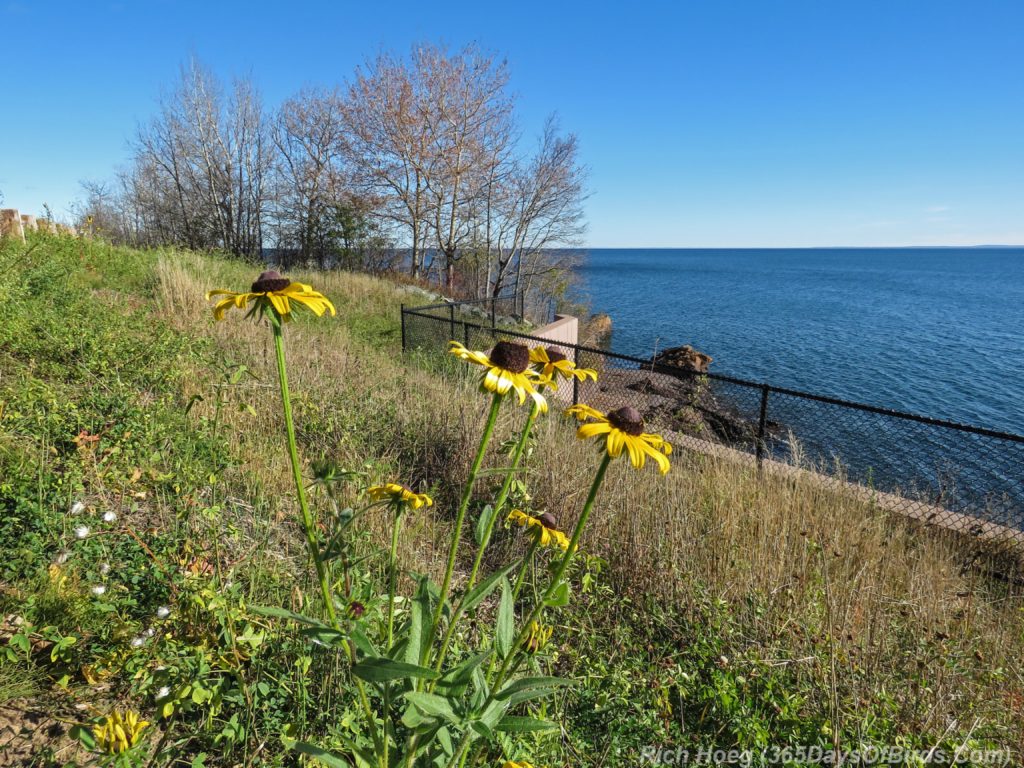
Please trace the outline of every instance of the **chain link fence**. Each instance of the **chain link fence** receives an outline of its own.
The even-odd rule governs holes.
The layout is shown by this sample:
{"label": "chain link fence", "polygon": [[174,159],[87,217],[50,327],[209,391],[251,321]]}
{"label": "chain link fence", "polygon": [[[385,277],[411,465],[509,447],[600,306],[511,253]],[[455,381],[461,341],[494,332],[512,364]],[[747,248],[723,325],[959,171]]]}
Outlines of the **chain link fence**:
{"label": "chain link fence", "polygon": [[[761,470],[809,476],[858,494],[881,507],[933,525],[985,539],[1024,544],[1024,436],[915,415],[711,373],[702,373],[585,346],[556,344],[578,366],[598,370],[598,380],[564,384],[554,396],[565,406],[582,402],[605,412],[630,404],[642,413],[650,431],[659,432],[677,446],[755,463]],[[516,298],[507,298],[402,309],[402,350],[421,353],[434,364],[446,365],[448,342],[454,339],[473,349],[488,349],[501,339],[533,346],[553,343],[517,329]]]}

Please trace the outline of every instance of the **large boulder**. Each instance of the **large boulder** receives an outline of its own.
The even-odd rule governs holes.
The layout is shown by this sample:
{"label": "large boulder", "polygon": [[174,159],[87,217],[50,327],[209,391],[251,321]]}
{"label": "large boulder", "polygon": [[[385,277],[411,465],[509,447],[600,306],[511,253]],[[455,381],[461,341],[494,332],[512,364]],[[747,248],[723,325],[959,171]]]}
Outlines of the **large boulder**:
{"label": "large boulder", "polygon": [[671,373],[673,369],[681,369],[688,372],[699,373],[707,373],[709,365],[713,361],[713,357],[694,349],[690,344],[678,347],[668,348],[655,355],[651,360],[655,370],[666,373]]}
{"label": "large boulder", "polygon": [[609,315],[600,313],[591,316],[581,327],[579,333],[579,343],[584,346],[600,346],[608,342],[612,333],[612,319]]}

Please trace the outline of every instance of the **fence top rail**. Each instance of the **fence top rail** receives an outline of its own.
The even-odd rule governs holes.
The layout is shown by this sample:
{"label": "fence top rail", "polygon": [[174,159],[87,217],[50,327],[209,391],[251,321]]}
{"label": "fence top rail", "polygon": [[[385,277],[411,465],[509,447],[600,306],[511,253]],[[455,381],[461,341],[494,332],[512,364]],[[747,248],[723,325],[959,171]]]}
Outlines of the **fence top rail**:
{"label": "fence top rail", "polygon": [[[1024,435],[1002,431],[866,404],[743,379],[716,373],[700,373],[677,367],[678,372],[690,376],[705,376],[710,379],[784,395],[862,411],[1004,440],[1024,444]],[[642,366],[654,371],[674,367],[666,364],[655,364],[650,360],[583,345],[559,344],[579,352],[594,354]],[[499,333],[508,336],[544,343],[551,340],[516,331],[501,329],[496,330],[484,325],[460,320],[460,324],[476,330]],[[443,304],[430,307],[403,308],[403,313],[435,320],[447,320],[434,315],[424,314],[419,311],[449,305]]]}
{"label": "fence top rail", "polygon": [[446,309],[451,308],[457,308],[461,305],[474,304],[482,304],[506,300],[511,300],[517,297],[513,295],[504,295],[496,297],[487,297],[476,299],[442,301],[437,303],[426,305],[419,305],[412,307],[404,307],[405,313],[413,313],[417,310],[429,310],[442,308]]}

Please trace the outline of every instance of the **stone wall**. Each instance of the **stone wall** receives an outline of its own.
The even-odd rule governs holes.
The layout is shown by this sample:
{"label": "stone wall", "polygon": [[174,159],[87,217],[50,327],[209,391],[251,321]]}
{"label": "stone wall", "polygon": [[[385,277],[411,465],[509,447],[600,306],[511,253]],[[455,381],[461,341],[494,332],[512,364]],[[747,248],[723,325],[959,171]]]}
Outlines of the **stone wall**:
{"label": "stone wall", "polygon": [[37,231],[47,233],[75,236],[79,234],[75,227],[53,222],[27,214],[22,214],[16,209],[11,208],[7,209],[0,209],[0,238],[10,237],[24,243],[26,239],[25,232]]}

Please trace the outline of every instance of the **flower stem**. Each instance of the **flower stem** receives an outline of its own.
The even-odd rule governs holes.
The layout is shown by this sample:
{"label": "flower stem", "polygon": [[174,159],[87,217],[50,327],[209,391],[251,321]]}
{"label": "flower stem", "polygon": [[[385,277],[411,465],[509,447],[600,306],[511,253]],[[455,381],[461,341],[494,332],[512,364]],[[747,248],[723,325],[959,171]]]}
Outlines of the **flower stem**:
{"label": "flower stem", "polygon": [[[605,453],[597,471],[579,519],[576,524],[569,546],[541,599],[537,601],[530,614],[524,621],[521,629],[511,647],[515,649],[521,648],[533,621],[538,619],[546,602],[551,596],[570,565],[587,520],[592,510],[599,489],[602,483],[611,460],[610,456]],[[504,662],[495,681],[490,687],[490,692],[479,710],[484,711],[499,692],[512,663],[517,657],[518,653],[510,653]],[[453,768],[463,759],[464,751],[468,746],[471,734],[468,730],[454,751],[448,767]]]}
{"label": "flower stem", "polygon": [[[602,483],[611,460],[611,458],[606,452],[593,480],[589,493],[567,549],[544,593],[534,606],[529,616],[525,619],[512,647],[519,649],[529,632],[530,625],[539,618],[545,605],[552,595],[564,576],[574,557],[577,546],[594,505],[598,491]],[[509,654],[498,674],[497,678],[491,688],[492,692],[491,699],[504,680],[510,664],[517,654]]]}
{"label": "flower stem", "polygon": [[[282,322],[275,310],[270,312],[270,322],[273,332],[283,411],[285,421],[289,454],[307,546],[315,567],[327,615],[333,628],[341,631],[325,566],[319,550],[314,523],[308,504],[302,478],[290,398],[283,343]],[[374,716],[362,680],[356,679],[360,700],[379,755],[384,749],[376,728]],[[350,638],[346,642],[352,665],[356,664],[356,650]]]}
{"label": "flower stem", "polygon": [[489,542],[495,524],[498,519],[507,500],[533,425],[539,413],[539,405],[534,402],[525,423],[513,453],[511,465],[506,475],[503,485],[495,499],[491,518],[484,532],[466,587],[467,592],[474,586],[482,561],[485,550]]}
{"label": "flower stem", "polygon": [[446,568],[440,591],[437,607],[432,619],[428,641],[424,644],[423,655],[420,662],[425,664],[430,652],[450,589],[457,554],[466,513],[472,496],[472,491],[497,420],[498,411],[504,396],[494,392],[481,440],[463,491],[452,534]]}
{"label": "flower stem", "polygon": [[533,561],[535,553],[539,546],[540,538],[536,535],[527,553],[523,560],[522,565],[517,576],[513,589],[512,595],[514,600],[517,599],[522,588],[529,567]]}
{"label": "flower stem", "polygon": [[389,591],[387,637],[387,647],[389,652],[393,643],[394,605],[396,594],[397,572],[397,552],[401,521],[401,509],[395,509],[395,514],[392,533],[389,560]]}
{"label": "flower stem", "polygon": [[327,615],[333,625],[337,626],[338,623],[325,565],[320,555],[313,518],[309,509],[302,477],[291,405],[285,359],[281,320],[272,312],[271,317],[283,410],[286,428],[288,447],[293,477],[295,483],[307,546],[316,570]]}
{"label": "flower stem", "polygon": [[512,460],[501,489],[495,499],[491,517],[484,531],[469,578],[466,585],[463,595],[454,609],[444,635],[435,665],[435,670],[440,671],[458,620],[462,614],[463,599],[475,584],[483,558],[495,525],[501,514],[507,500],[533,425],[539,413],[539,404],[534,403],[527,418],[512,456]]}

